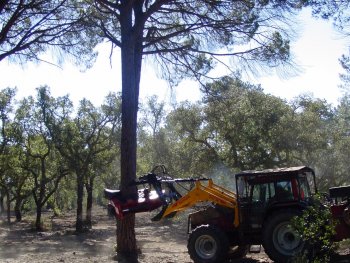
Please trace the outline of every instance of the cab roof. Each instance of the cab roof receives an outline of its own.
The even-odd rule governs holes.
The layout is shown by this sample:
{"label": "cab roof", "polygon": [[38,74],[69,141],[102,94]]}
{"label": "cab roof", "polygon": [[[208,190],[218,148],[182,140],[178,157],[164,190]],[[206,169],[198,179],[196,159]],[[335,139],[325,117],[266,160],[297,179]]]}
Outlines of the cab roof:
{"label": "cab roof", "polygon": [[306,166],[297,166],[295,167],[291,167],[277,168],[261,170],[253,170],[243,171],[241,172],[236,174],[236,176],[240,176],[257,175],[269,175],[267,174],[275,175],[273,174],[277,175],[296,174],[300,172],[310,172],[314,174],[314,170]]}

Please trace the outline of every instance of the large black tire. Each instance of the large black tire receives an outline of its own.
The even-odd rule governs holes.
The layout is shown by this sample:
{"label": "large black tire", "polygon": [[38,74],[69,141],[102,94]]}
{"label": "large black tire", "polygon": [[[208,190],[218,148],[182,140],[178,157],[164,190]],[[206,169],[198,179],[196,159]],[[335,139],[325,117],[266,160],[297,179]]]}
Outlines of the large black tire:
{"label": "large black tire", "polygon": [[208,225],[201,225],[191,232],[188,241],[188,251],[191,258],[195,263],[219,263],[223,262],[227,255],[229,248],[229,244],[228,239],[226,235],[223,231],[216,227]]}
{"label": "large black tire", "polygon": [[300,215],[300,212],[297,210],[283,210],[275,213],[267,219],[264,225],[263,234],[263,244],[265,251],[269,257],[277,263],[284,263],[288,262],[303,249],[304,243],[293,228],[291,226],[291,219],[296,216]]}

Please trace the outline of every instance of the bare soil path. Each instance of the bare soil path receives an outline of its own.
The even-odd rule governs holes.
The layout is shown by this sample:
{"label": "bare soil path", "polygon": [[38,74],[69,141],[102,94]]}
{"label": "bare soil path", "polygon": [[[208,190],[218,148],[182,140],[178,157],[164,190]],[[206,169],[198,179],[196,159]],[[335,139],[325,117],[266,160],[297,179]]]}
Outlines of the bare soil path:
{"label": "bare soil path", "polygon": [[[115,262],[113,258],[115,242],[115,220],[108,218],[106,210],[100,208],[96,208],[93,214],[94,222],[93,229],[81,234],[75,234],[74,229],[75,218],[73,213],[69,213],[58,217],[50,218],[48,214],[44,220],[51,230],[43,232],[35,232],[31,231],[31,223],[33,219],[25,218],[21,223],[12,223],[10,227],[4,223],[0,224],[0,263],[51,263],[55,262],[76,263],[94,263]],[[139,263],[192,263],[187,251],[186,217],[182,217],[167,221],[152,222],[148,213],[137,215],[136,229],[138,244],[141,252],[139,259]],[[271,261],[264,252],[254,254],[248,254],[247,258],[240,260],[232,261],[229,263],[271,263]],[[338,262],[350,262],[350,260]]]}

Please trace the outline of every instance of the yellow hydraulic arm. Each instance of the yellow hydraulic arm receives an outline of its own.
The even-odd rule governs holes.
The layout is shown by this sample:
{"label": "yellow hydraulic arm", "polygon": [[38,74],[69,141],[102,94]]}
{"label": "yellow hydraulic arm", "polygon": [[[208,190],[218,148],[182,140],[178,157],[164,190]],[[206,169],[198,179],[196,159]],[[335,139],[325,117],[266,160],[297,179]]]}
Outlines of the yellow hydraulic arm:
{"label": "yellow hydraulic arm", "polygon": [[234,209],[234,226],[238,228],[239,222],[238,207],[237,202],[237,198],[235,193],[217,185],[213,183],[214,182],[209,178],[207,185],[203,185],[200,181],[195,181],[195,187],[189,191],[186,195],[183,196],[175,202],[169,205],[166,209],[162,216],[163,219],[172,213],[182,211],[191,207],[201,202],[211,202],[215,204]]}

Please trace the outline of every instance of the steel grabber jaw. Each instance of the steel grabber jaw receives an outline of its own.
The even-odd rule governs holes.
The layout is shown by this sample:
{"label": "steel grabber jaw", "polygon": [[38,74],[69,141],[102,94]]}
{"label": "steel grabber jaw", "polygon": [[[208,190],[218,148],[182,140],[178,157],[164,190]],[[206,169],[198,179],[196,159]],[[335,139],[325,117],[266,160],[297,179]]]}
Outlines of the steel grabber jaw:
{"label": "steel grabber jaw", "polygon": [[[178,191],[175,186],[184,183],[193,183],[198,181],[209,180],[205,178],[181,178],[175,179],[168,175],[166,168],[162,165],[155,167],[151,172],[140,177],[130,183],[129,187],[135,187],[143,186],[143,188],[138,190],[136,194],[129,194],[128,191],[104,189],[105,196],[109,201],[108,207],[112,214],[118,219],[123,219],[126,214],[145,212],[150,212],[155,210],[161,208],[158,214],[153,217],[151,221],[158,221],[163,218],[173,218],[178,211],[170,211],[167,209],[183,197]],[[157,169],[161,172],[156,174]]]}

